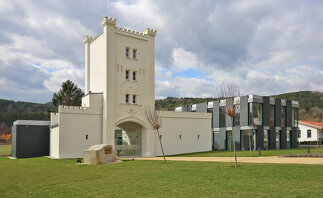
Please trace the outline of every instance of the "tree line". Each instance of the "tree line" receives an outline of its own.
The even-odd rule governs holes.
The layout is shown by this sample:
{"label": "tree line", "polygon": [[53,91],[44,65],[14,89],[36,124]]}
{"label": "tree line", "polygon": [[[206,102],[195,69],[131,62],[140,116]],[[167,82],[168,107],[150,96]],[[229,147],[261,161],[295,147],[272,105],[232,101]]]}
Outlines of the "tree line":
{"label": "tree line", "polygon": [[[76,84],[69,80],[63,82],[61,88],[58,92],[53,94],[52,101],[44,104],[24,102],[0,99],[0,124],[3,123],[10,127],[14,121],[19,119],[34,120],[50,120],[50,112],[58,111],[57,110],[58,105],[63,105],[80,106],[82,98],[84,94],[80,88]],[[272,97],[299,101],[300,106],[299,113],[299,119],[311,121],[323,122],[323,92],[302,91],[297,92],[287,93],[277,95],[273,95]],[[179,98],[173,97],[168,97],[164,99],[159,99],[155,101],[155,106],[157,110],[166,110],[173,111],[177,107],[187,105],[195,104],[217,100],[217,98],[199,98],[183,97]]]}

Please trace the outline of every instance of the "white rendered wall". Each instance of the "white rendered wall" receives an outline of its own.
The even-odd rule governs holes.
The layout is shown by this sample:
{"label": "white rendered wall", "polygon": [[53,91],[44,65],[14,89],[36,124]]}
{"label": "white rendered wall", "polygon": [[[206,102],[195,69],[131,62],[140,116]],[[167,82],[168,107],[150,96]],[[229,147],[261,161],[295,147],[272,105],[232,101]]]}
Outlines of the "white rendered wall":
{"label": "white rendered wall", "polygon": [[[212,150],[212,143],[211,120],[211,114],[205,113],[176,112],[159,112],[161,116],[162,125],[159,131],[162,136],[162,141],[165,153],[165,155],[172,155],[177,154],[199,152],[208,151]],[[155,139],[156,155],[158,156],[162,155],[158,138],[158,137],[155,133]]]}
{"label": "white rendered wall", "polygon": [[90,71],[90,83],[89,90],[92,92],[102,92],[104,91],[105,75],[105,66],[106,68],[105,59],[106,55],[105,54],[105,47],[104,36],[105,35],[101,34],[91,42],[90,47]]}
{"label": "white rendered wall", "polygon": [[[88,149],[90,146],[102,143],[101,136],[102,116],[93,114],[78,114],[60,113],[60,121],[59,126],[61,133],[59,137],[59,143],[60,147],[59,154],[60,158],[81,158],[83,154],[83,150]],[[88,135],[88,139],[86,141],[86,135]]]}
{"label": "white rendered wall", "polygon": [[[87,149],[93,145],[102,143],[102,109],[98,108],[93,108],[89,107],[85,108],[81,107],[59,106],[57,114],[51,114],[51,119],[58,121],[57,124],[53,125],[50,130],[50,156],[56,158],[81,158],[83,154],[83,150]],[[86,135],[88,135],[88,139],[86,139]]]}
{"label": "white rendered wall", "polygon": [[54,158],[59,158],[59,127],[55,127],[55,128],[50,129],[50,156]]}
{"label": "white rendered wall", "polygon": [[[301,137],[299,138],[298,139],[299,142],[306,141],[317,141],[317,136],[318,132],[317,134],[318,129],[312,127],[304,126],[306,125],[299,124],[299,127],[298,125],[300,132],[301,130]],[[311,130],[311,138],[307,138],[307,130]]]}

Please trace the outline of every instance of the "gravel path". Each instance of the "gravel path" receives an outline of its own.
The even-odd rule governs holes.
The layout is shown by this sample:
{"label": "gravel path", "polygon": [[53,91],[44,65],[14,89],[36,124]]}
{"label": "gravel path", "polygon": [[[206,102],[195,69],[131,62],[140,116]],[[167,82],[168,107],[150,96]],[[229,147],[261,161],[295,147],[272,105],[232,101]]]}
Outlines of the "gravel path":
{"label": "gravel path", "polygon": [[[238,157],[238,162],[249,163],[265,163],[284,164],[312,164],[323,165],[323,158],[298,158],[286,157],[272,156],[270,157]],[[234,158],[232,157],[166,157],[166,160],[179,161],[191,161],[210,162],[234,162]],[[163,160],[163,158],[161,157],[142,157],[138,158],[135,158],[135,160]]]}

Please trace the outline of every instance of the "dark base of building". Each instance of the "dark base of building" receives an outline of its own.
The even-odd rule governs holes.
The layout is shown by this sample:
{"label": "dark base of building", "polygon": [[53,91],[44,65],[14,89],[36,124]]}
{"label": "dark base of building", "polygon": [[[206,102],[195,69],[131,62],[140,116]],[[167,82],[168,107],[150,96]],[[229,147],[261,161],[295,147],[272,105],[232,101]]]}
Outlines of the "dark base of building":
{"label": "dark base of building", "polygon": [[[234,130],[235,144],[237,150],[250,150],[250,144],[252,150],[259,150],[259,148],[262,150],[274,150],[285,149],[298,148],[297,134],[297,127],[285,127],[263,126],[235,126],[233,130]],[[223,127],[221,128],[215,129],[214,134],[213,146],[213,150],[233,150],[233,142],[232,131],[231,127]]]}

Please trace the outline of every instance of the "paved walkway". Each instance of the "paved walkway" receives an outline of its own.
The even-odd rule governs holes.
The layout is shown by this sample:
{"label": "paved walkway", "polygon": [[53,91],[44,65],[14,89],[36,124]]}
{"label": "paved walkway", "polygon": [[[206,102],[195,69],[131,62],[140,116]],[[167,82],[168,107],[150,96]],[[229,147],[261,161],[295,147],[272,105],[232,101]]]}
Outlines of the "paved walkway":
{"label": "paved walkway", "polygon": [[[265,163],[284,164],[316,164],[323,165],[323,158],[297,158],[287,157],[271,156],[269,157],[238,157],[238,162],[249,163]],[[166,160],[177,161],[192,161],[211,162],[234,162],[234,158],[232,157],[166,157]],[[163,160],[163,158],[161,157],[142,157],[138,158],[135,158],[135,160]]]}

